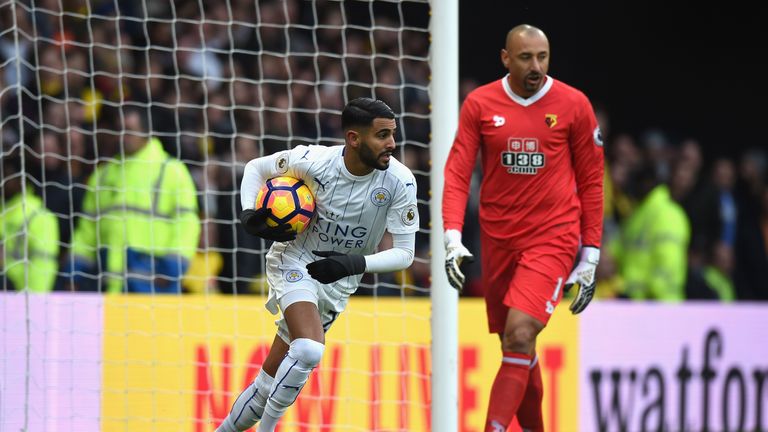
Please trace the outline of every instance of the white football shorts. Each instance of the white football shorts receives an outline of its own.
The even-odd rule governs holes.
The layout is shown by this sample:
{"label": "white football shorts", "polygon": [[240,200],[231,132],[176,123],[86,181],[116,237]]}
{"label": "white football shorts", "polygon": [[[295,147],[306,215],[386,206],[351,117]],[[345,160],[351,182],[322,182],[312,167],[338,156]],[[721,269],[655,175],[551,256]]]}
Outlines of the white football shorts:
{"label": "white football shorts", "polygon": [[[327,332],[340,313],[346,308],[350,295],[334,288],[334,284],[324,285],[311,278],[306,269],[306,263],[291,260],[284,254],[274,254],[268,253],[266,257],[266,272],[269,289],[269,295],[265,306],[274,316],[294,303],[304,301],[310,302],[317,305],[324,331]],[[282,315],[275,323],[278,328],[277,334],[289,345],[292,339],[285,319]]]}

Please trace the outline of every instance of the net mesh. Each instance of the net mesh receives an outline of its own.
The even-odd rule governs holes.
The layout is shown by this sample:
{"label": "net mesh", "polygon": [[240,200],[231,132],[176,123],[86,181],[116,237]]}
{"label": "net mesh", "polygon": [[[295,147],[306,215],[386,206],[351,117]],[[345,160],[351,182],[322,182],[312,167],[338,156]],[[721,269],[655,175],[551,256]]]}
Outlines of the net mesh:
{"label": "net mesh", "polygon": [[[369,384],[341,389],[319,398],[329,381],[323,381],[306,399],[328,413],[330,401],[337,401],[334,430],[419,429],[428,417],[408,418],[408,405],[427,410],[424,382],[428,373],[428,306],[416,297],[428,295],[429,284],[429,61],[429,3],[425,0],[395,1],[137,1],[21,0],[0,2],[0,142],[2,146],[2,206],[0,210],[0,260],[3,306],[30,324],[22,339],[12,337],[20,331],[7,313],[3,326],[4,353],[20,348],[19,359],[2,364],[5,377],[22,371],[28,379],[16,385],[22,414],[0,417],[0,426],[31,427],[52,408],[35,405],[37,394],[63,394],[76,401],[81,391],[100,394],[99,410],[58,407],[54,419],[87,417],[108,430],[153,426],[149,430],[212,429],[241,387],[257,370],[275,331],[259,297],[245,294],[265,294],[264,257],[269,244],[245,233],[236,221],[240,210],[238,190],[244,166],[251,159],[303,144],[340,145],[340,114],[345,102],[361,95],[383,100],[398,114],[397,157],[411,169],[417,178],[422,229],[417,235],[416,259],[411,269],[391,274],[367,275],[348,311],[335,336],[341,360],[324,368]],[[185,295],[136,299],[100,296],[110,289],[110,273],[123,277],[100,251],[112,243],[97,229],[90,270],[78,265],[72,239],[84,219],[102,227],[111,216],[88,211],[89,196],[105,199],[105,193],[131,187],[132,180],[124,174],[122,184],[89,181],[99,169],[129,158],[132,142],[145,140],[129,119],[133,112],[145,117],[152,135],[189,173],[196,189],[192,202],[201,232],[180,288]],[[92,362],[49,352],[50,342],[34,345],[35,334],[56,323],[35,321],[53,310],[70,318],[58,322],[62,345],[83,339],[98,341],[100,351]],[[62,376],[74,377],[80,368],[95,368],[102,375],[83,391],[74,380],[50,380],[53,365]],[[173,278],[154,260],[138,278],[159,287]],[[12,291],[91,291],[74,297],[30,297],[20,303]],[[297,428],[322,420],[291,417],[285,425]],[[224,386],[217,371],[229,368],[237,378]],[[394,394],[387,393],[388,379],[403,385]],[[357,401],[369,412],[365,420],[357,419]],[[169,385],[164,374],[181,375],[193,370]],[[170,228],[169,232],[183,239],[193,234]],[[380,418],[376,407],[399,414]],[[36,374],[32,360],[41,362],[43,377]],[[101,314],[97,321],[83,321],[88,313]],[[129,231],[132,224],[121,221],[117,227]],[[386,236],[379,248],[392,246]],[[165,216],[159,208],[155,225]],[[3,412],[11,409],[3,397]]]}

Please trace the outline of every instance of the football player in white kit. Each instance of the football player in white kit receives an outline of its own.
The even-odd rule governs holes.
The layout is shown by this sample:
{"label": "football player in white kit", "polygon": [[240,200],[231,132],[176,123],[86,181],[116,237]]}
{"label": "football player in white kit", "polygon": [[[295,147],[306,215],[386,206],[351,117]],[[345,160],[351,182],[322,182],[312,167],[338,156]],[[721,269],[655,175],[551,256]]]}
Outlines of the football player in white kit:
{"label": "football player in white kit", "polygon": [[[228,416],[216,431],[222,432],[245,431],[259,421],[258,432],[272,432],[280,418],[297,397],[312,371],[320,362],[324,349],[325,333],[347,304],[349,296],[355,292],[364,273],[391,272],[410,267],[414,257],[415,235],[419,228],[415,178],[408,168],[391,156],[395,148],[395,114],[383,101],[359,97],[349,102],[342,113],[343,146],[302,146],[250,161],[246,166],[241,188],[242,213],[240,219],[248,233],[275,241],[265,257],[269,292],[266,308],[273,314],[282,313],[271,349],[256,379],[237,398]],[[270,178],[282,175],[302,179],[310,188],[316,201],[316,215],[308,229],[297,236],[285,225],[270,228],[265,224],[269,210],[253,210],[259,188]],[[393,235],[393,248],[374,253],[386,229]]]}

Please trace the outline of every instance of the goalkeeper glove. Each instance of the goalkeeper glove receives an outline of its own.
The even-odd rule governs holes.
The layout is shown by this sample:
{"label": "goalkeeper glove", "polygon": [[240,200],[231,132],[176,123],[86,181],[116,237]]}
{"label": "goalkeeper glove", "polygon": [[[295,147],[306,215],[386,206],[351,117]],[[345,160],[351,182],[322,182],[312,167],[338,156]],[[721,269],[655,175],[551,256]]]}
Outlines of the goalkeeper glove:
{"label": "goalkeeper glove", "polygon": [[350,254],[348,255],[333,251],[312,251],[314,254],[324,258],[305,265],[312,278],[323,284],[330,284],[342,278],[353,275],[361,274],[365,272],[366,262],[363,255]]}
{"label": "goalkeeper glove", "polygon": [[577,289],[575,297],[570,306],[570,309],[573,314],[579,314],[584,310],[593,298],[596,284],[595,272],[600,258],[600,250],[594,247],[586,246],[581,249],[579,262],[571,273],[566,282],[565,289],[567,293],[574,285]]}
{"label": "goalkeeper glove", "polygon": [[240,220],[244,228],[249,234],[273,241],[282,242],[293,240],[296,238],[296,234],[292,229],[290,225],[285,223],[272,227],[267,224],[267,219],[271,213],[270,208],[260,208],[255,210],[251,209],[243,210],[240,214]]}
{"label": "goalkeeper glove", "polygon": [[446,256],[445,267],[448,279],[452,287],[461,292],[465,281],[465,277],[460,268],[463,259],[470,263],[474,261],[474,257],[465,246],[461,243],[461,231],[450,229],[445,231],[444,239],[446,251]]}

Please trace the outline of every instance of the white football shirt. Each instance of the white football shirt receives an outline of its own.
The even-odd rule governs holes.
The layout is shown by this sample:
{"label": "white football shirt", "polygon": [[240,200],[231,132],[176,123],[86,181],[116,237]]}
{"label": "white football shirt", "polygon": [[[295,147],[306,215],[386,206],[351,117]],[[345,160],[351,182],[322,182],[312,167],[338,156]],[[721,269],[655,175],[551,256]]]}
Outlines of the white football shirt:
{"label": "white football shirt", "polygon": [[[331,250],[343,253],[368,255],[374,252],[382,237],[385,229],[394,234],[416,233],[419,228],[415,178],[407,167],[391,156],[387,170],[375,170],[364,176],[353,175],[346,168],[343,158],[344,144],[331,147],[312,145],[298,147],[248,162],[241,187],[241,202],[243,209],[254,208],[257,192],[267,179],[283,175],[303,179],[314,195],[316,203],[316,214],[309,227],[293,241],[273,244],[268,254],[279,254],[282,259],[305,264],[319,259],[311,250]],[[335,283],[342,290],[351,293],[356,289],[362,275],[342,279]]]}

